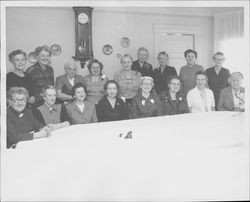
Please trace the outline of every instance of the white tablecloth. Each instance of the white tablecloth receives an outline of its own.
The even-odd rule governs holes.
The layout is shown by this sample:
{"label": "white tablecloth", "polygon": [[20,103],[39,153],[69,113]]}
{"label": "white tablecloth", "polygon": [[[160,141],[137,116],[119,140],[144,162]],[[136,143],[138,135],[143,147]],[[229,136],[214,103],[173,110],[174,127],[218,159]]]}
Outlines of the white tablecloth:
{"label": "white tablecloth", "polygon": [[[215,200],[246,200],[249,196],[249,153],[248,134],[244,133],[244,115],[231,112],[210,112],[212,113],[189,114],[123,121],[70,126],[53,132],[52,137],[18,143],[16,150],[9,150],[4,152],[2,175],[2,199],[15,201],[20,200],[24,201],[33,200],[49,201],[92,200],[110,201],[115,200],[131,200],[136,201],[141,200],[154,201],[158,200],[171,201],[204,200],[208,201]],[[132,139],[123,139],[129,131],[132,131]]]}

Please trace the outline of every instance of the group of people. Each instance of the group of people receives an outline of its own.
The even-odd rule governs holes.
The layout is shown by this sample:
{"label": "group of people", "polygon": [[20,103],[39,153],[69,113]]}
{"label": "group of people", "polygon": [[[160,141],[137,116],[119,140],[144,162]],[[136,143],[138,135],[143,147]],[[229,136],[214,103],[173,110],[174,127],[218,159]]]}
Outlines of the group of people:
{"label": "group of people", "polygon": [[214,66],[205,70],[201,65],[196,64],[197,52],[190,49],[186,50],[183,54],[188,64],[181,68],[179,77],[175,68],[168,65],[169,55],[165,52],[160,52],[157,58],[159,63],[159,67],[154,69],[147,61],[149,54],[148,50],[143,47],[139,48],[137,54],[138,58],[135,62],[129,54],[122,55],[121,62],[122,69],[114,74],[113,80],[109,80],[103,72],[103,64],[96,59],[90,60],[87,66],[90,73],[83,77],[77,73],[78,63],[73,58],[64,64],[65,74],[54,79],[54,71],[50,64],[51,52],[49,46],[42,46],[35,49],[37,62],[25,70],[27,57],[26,53],[21,50],[14,50],[9,55],[9,59],[14,68],[7,76],[8,107],[7,108],[7,148],[15,148],[16,144],[20,141],[30,140],[35,138],[48,137],[51,131],[74,124],[83,124],[97,122],[112,121],[169,115],[198,112],[206,112],[218,110],[239,111],[244,111],[244,88],[241,87],[243,76],[240,72],[235,72],[230,74],[229,70],[223,67],[223,63],[225,59],[223,53],[218,52],[213,55]]}

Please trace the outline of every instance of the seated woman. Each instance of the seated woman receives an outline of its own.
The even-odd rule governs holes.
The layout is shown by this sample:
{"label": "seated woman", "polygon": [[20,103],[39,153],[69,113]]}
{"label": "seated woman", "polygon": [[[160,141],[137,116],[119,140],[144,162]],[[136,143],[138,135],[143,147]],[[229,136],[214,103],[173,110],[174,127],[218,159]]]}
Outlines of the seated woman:
{"label": "seated woman", "polygon": [[25,88],[21,87],[11,87],[8,93],[8,98],[9,106],[7,109],[7,148],[15,148],[16,144],[21,141],[31,140],[35,138],[49,137],[50,133],[50,129],[48,127],[44,127],[44,124],[41,123],[37,120],[35,118],[32,113],[30,109],[26,107],[27,101],[29,97],[28,91]]}
{"label": "seated woman", "polygon": [[141,75],[140,72],[133,71],[131,68],[133,60],[131,56],[128,54],[126,54],[122,56],[121,61],[120,60],[123,69],[115,73],[114,78],[115,81],[119,84],[120,88],[120,96],[124,101],[125,99],[126,103],[128,106],[129,114],[131,110],[132,99],[138,92],[139,88]]}
{"label": "seated woman", "polygon": [[218,106],[217,107],[219,111],[244,111],[244,104],[245,106],[244,97],[244,89],[242,86],[241,88],[243,76],[240,72],[235,72],[233,73],[232,73],[228,80],[230,85],[230,87],[227,87],[221,90],[219,99]]}
{"label": "seated woman", "polygon": [[105,93],[104,92],[104,86],[108,80],[108,79],[102,72],[103,68],[103,64],[96,59],[94,59],[90,61],[87,66],[90,73],[86,76],[84,77],[84,81],[86,85],[87,91],[88,97],[87,95],[87,100],[93,104],[94,105],[98,103],[100,99],[102,99]]}
{"label": "seated woman", "polygon": [[157,94],[152,90],[154,85],[153,80],[153,78],[149,77],[145,76],[147,77],[142,77],[140,83],[140,87],[141,91],[136,95],[134,97],[132,101],[131,113],[131,117],[134,118],[154,117],[162,115],[162,105],[160,100]]}
{"label": "seated woman", "polygon": [[215,111],[215,103],[214,96],[212,91],[206,87],[207,83],[207,77],[204,71],[198,71],[195,75],[195,77],[196,87],[189,91],[187,95],[187,101],[189,108],[190,112],[194,113],[195,112],[204,112]]}
{"label": "seated woman", "polygon": [[67,115],[67,113],[65,113],[65,109],[64,105],[56,104],[55,105],[56,97],[56,89],[52,86],[48,86],[43,89],[43,97],[45,101],[43,105],[39,106],[38,108],[33,110],[33,113],[36,118],[42,123],[51,127],[51,130],[53,130],[65,127],[70,125],[68,121]]}
{"label": "seated woman", "polygon": [[127,107],[125,103],[122,99],[118,98],[118,88],[119,90],[118,84],[117,82],[113,80],[109,80],[105,85],[104,87],[106,94],[103,99],[102,98],[96,106],[97,117],[99,122],[110,121],[114,121],[128,119],[129,116]]}
{"label": "seated woman", "polygon": [[94,105],[91,103],[87,101],[86,102],[87,92],[86,88],[82,83],[78,83],[74,85],[72,89],[72,96],[74,97],[74,101],[69,104],[66,105],[67,115],[68,119],[71,124],[84,124],[88,123],[97,122],[96,110]]}
{"label": "seated woman", "polygon": [[29,104],[33,104],[35,101],[35,97],[33,96],[32,85],[30,78],[28,76],[24,70],[25,70],[26,66],[27,57],[26,53],[21,50],[13,50],[9,55],[9,60],[11,64],[12,64],[14,68],[12,72],[7,73],[7,81],[6,85],[7,89],[8,92],[11,87],[23,87],[28,90],[30,96],[28,102]]}
{"label": "seated woman", "polygon": [[163,111],[162,114],[165,115],[171,115],[178,114],[189,113],[189,109],[187,103],[186,98],[183,92],[181,91],[180,90],[181,85],[180,78],[177,76],[173,76],[168,79],[168,86],[169,90],[167,90],[163,91],[160,95],[160,99],[162,103],[163,107]]}
{"label": "seated woman", "polygon": [[72,90],[72,87],[77,83],[81,83],[85,84],[84,82],[84,78],[80,75],[77,74],[77,70],[78,66],[77,62],[73,59],[72,59],[67,62],[64,65],[65,74],[57,77],[56,80],[56,85],[57,97],[59,101],[58,103],[62,103],[66,102],[73,101],[73,98],[71,94]]}

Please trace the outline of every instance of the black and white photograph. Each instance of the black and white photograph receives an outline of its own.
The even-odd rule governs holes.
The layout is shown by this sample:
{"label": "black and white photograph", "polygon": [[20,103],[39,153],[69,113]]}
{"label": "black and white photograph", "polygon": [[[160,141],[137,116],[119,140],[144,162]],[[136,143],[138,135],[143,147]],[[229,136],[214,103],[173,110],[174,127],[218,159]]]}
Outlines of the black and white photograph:
{"label": "black and white photograph", "polygon": [[250,152],[249,113],[249,1],[174,1],[130,0],[108,1],[103,0],[83,1],[21,1],[12,1],[2,0],[1,5],[1,179],[1,201],[244,201],[250,200],[249,185]]}

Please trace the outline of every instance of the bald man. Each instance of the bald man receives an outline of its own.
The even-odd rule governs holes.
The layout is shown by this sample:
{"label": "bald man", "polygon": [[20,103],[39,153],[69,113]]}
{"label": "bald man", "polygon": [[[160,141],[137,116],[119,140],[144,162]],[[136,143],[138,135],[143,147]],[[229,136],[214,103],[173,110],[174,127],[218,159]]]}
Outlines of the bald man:
{"label": "bald man", "polygon": [[244,89],[245,88],[241,87],[243,78],[243,75],[239,72],[235,72],[231,74],[228,80],[230,86],[225,88],[221,90],[219,99],[218,106],[217,107],[219,111],[244,111]]}

